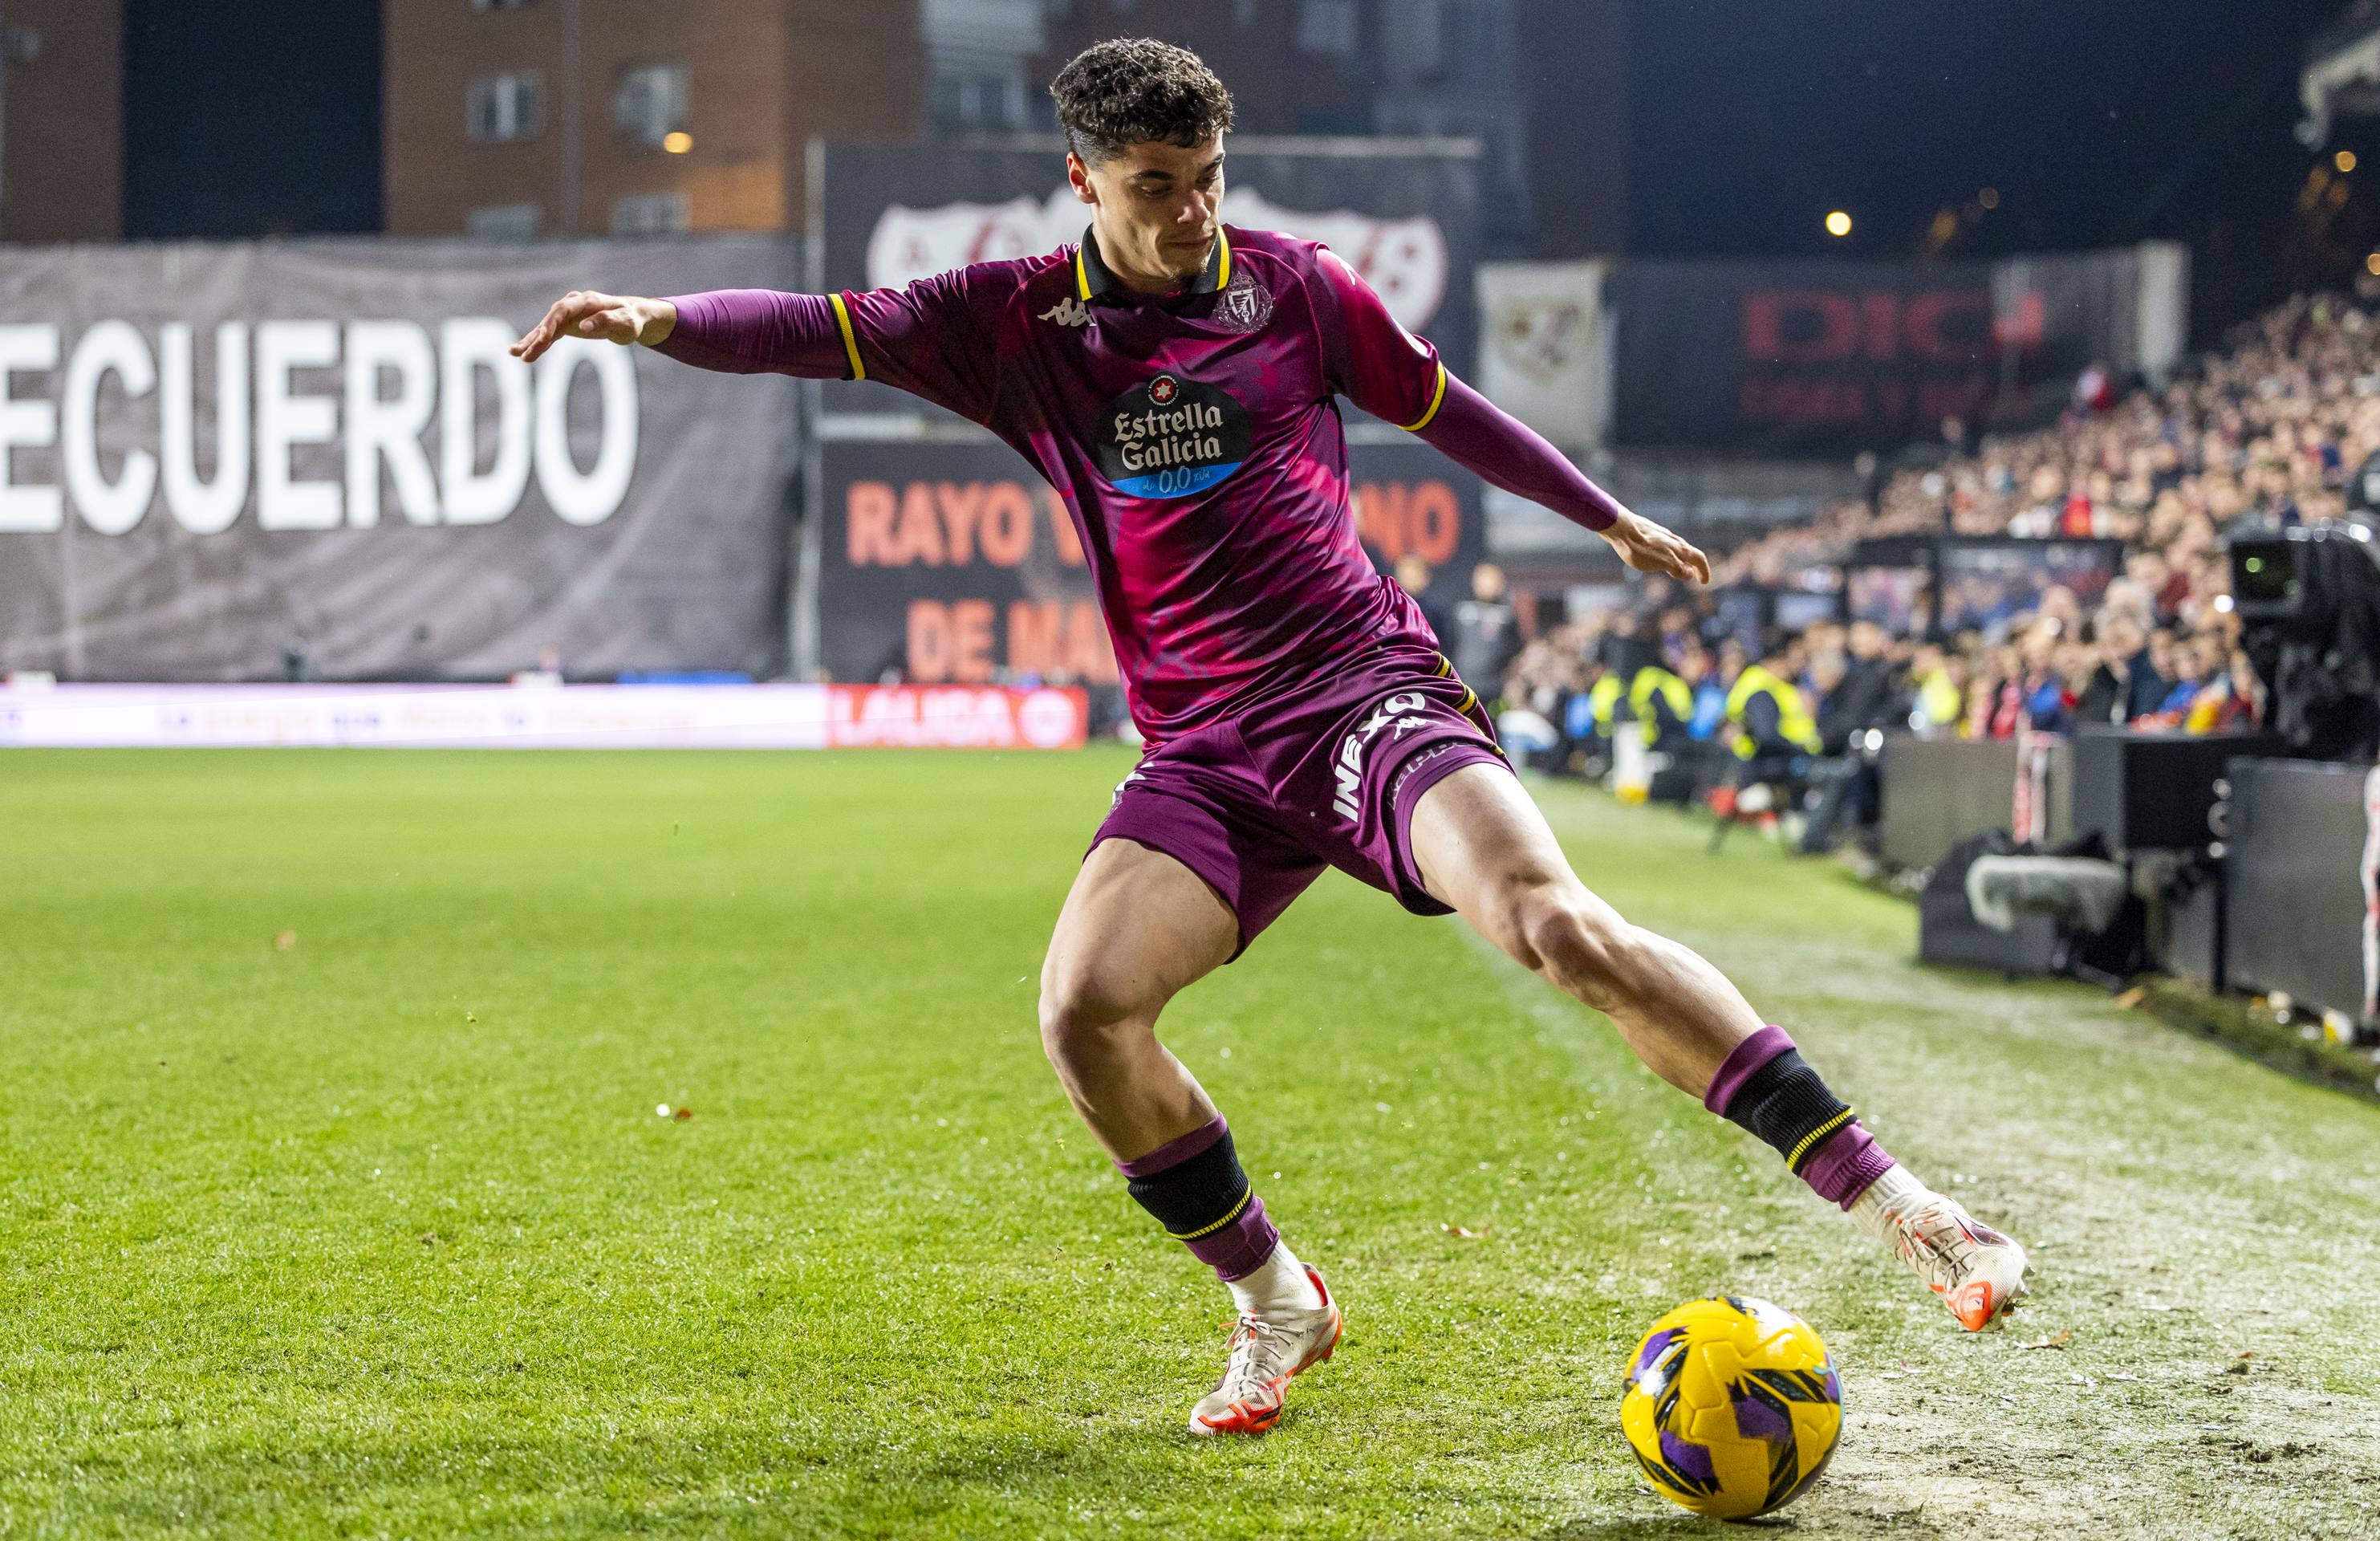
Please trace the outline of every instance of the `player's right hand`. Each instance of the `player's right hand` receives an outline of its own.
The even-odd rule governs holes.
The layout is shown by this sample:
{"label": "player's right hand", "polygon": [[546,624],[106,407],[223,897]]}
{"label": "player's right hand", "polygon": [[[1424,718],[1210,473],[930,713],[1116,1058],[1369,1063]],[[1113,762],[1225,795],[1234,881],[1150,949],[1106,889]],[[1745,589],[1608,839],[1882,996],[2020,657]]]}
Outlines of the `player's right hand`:
{"label": "player's right hand", "polygon": [[673,333],[676,318],[675,307],[666,300],[574,290],[553,304],[543,319],[510,348],[512,356],[532,363],[565,336],[608,341],[621,345],[658,346]]}

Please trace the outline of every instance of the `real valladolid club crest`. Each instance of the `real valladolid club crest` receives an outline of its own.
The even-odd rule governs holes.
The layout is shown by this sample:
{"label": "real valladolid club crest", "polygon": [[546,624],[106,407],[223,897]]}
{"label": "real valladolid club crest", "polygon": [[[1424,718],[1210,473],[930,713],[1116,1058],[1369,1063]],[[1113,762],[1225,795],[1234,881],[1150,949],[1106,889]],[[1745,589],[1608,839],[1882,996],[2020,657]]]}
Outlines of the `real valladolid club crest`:
{"label": "real valladolid club crest", "polygon": [[1252,333],[1261,330],[1269,320],[1273,309],[1272,296],[1250,274],[1244,270],[1235,273],[1230,285],[1218,298],[1209,317],[1210,323],[1236,332]]}

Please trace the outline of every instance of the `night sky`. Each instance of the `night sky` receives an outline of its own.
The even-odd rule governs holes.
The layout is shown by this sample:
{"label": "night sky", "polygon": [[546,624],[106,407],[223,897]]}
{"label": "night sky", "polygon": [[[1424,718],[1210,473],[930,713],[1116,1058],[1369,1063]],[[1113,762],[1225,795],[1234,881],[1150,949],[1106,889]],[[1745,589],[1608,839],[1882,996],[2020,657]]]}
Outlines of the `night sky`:
{"label": "night sky", "polygon": [[[2000,206],[1962,227],[1948,256],[1981,256],[2178,237],[2196,247],[2201,323],[2232,320],[2279,294],[2293,201],[2313,157],[2295,141],[2297,73],[2306,39],[2347,11],[2342,0],[1636,0],[1632,43],[1632,225],[1635,249],[1648,255],[1823,253],[1900,261],[1916,255],[1938,210],[1996,188]],[[1825,236],[1820,220],[1833,207],[1854,214],[1851,239]]]}
{"label": "night sky", "polygon": [[[2294,141],[2295,76],[2306,37],[2344,12],[2344,0],[1634,0],[1632,46],[1632,222],[1634,250],[1645,255],[1828,254],[1899,261],[1921,255],[1936,212],[1997,188],[1998,209],[1964,222],[1943,255],[1954,258],[2174,237],[2194,245],[2200,330],[2239,318],[2306,277],[2302,253],[2291,254],[2292,200],[2314,159]],[[127,231],[137,238],[370,231],[380,224],[379,5],[369,0],[128,0]],[[1837,206],[1856,217],[1850,240],[1828,239],[1819,220]],[[2365,149],[2380,174],[2380,141]]]}
{"label": "night sky", "polygon": [[235,238],[268,235],[370,232],[382,225],[380,0],[128,0],[126,10],[126,232],[132,239]]}

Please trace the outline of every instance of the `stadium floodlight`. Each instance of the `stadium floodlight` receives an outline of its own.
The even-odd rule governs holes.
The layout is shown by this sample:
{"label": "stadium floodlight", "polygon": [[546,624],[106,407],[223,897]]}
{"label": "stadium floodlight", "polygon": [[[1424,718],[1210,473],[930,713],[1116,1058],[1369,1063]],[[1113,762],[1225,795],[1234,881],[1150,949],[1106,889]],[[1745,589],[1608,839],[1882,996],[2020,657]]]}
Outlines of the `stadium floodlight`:
{"label": "stadium floodlight", "polygon": [[1826,215],[1825,227],[1829,235],[1839,238],[1848,237],[1852,231],[1853,224],[1851,214],[1843,211],[1836,210]]}

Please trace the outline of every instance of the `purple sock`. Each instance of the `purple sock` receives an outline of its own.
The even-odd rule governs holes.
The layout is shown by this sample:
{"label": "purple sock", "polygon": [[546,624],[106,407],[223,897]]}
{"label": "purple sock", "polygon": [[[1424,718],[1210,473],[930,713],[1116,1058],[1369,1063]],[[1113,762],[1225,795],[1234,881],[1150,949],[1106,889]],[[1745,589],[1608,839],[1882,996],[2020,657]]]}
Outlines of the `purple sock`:
{"label": "purple sock", "polygon": [[1280,1236],[1236,1159],[1225,1120],[1220,1114],[1209,1122],[1139,1158],[1114,1162],[1135,1199],[1226,1283],[1246,1277],[1270,1258]]}
{"label": "purple sock", "polygon": [[1774,1025],[1765,1026],[1735,1047],[1716,1073],[1705,1098],[1706,1109],[1739,1123],[1775,1147],[1816,1194],[1845,1210],[1895,1161],[1802,1061],[1789,1034]]}
{"label": "purple sock", "polygon": [[1803,1180],[1820,1196],[1847,1211],[1877,1178],[1896,1164],[1894,1159],[1856,1120],[1821,1140],[1808,1157],[1800,1172]]}

